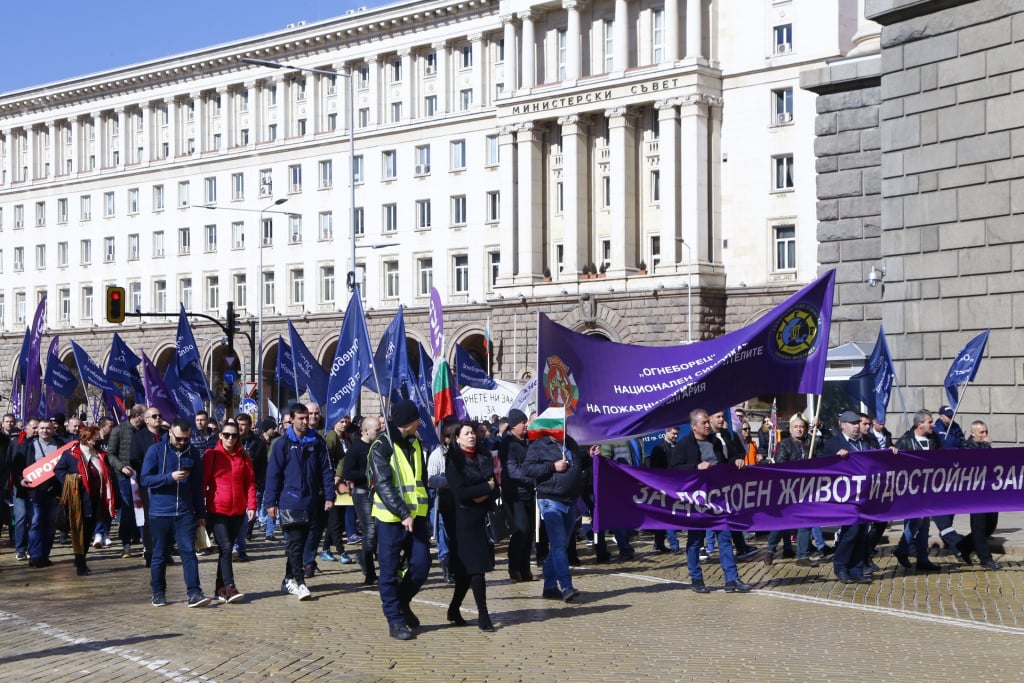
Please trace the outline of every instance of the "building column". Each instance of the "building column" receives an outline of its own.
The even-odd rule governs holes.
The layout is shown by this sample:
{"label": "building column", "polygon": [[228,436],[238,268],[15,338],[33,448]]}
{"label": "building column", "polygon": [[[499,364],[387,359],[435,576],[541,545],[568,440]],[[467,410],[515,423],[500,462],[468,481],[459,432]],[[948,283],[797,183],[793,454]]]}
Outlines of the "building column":
{"label": "building column", "polygon": [[679,4],[680,0],[665,0],[664,13],[664,58],[665,62],[672,63],[678,61],[679,57],[679,37],[680,21]]}
{"label": "building column", "polygon": [[377,125],[381,119],[380,112],[380,94],[379,96],[381,77],[380,68],[378,58],[375,54],[366,58],[366,62],[368,69],[368,92],[367,96],[369,107],[369,112],[367,124],[371,127]]}
{"label": "building column", "polygon": [[703,57],[702,50],[702,13],[701,8],[702,0],[686,0],[686,60],[695,60]]}
{"label": "building column", "polygon": [[605,111],[609,121],[609,142],[611,179],[611,261],[609,270],[612,275],[622,276],[636,271],[638,262],[637,253],[636,196],[638,182],[637,173],[636,134],[635,121],[637,117],[636,112],[628,107],[619,107]]}
{"label": "building column", "polygon": [[511,126],[502,126],[499,135],[499,153],[503,163],[499,167],[501,200],[503,209],[500,216],[499,244],[502,256],[499,266],[498,286],[506,286],[514,284],[514,275],[517,271],[518,252],[516,235],[519,215],[516,173],[517,169],[516,140],[515,129]]}
{"label": "building column", "polygon": [[119,154],[119,162],[116,166],[123,169],[130,159],[130,141],[131,137],[130,130],[130,121],[127,109],[123,106],[115,110],[115,114],[118,122],[119,137],[117,147]]}
{"label": "building column", "polygon": [[692,95],[683,99],[680,112],[681,174],[679,186],[681,190],[679,201],[681,212],[681,226],[682,238],[691,249],[694,264],[709,260],[710,247],[708,238],[709,220],[709,210],[708,195],[710,184],[708,160],[709,150],[708,100],[704,95]]}
{"label": "building column", "polygon": [[[616,72],[623,72],[629,68],[629,5],[628,0],[615,0],[614,25],[613,48],[614,53],[613,60],[613,67]],[[670,3],[673,0],[665,0]]]}
{"label": "building column", "polygon": [[[37,175],[36,170],[37,148],[37,134],[36,130],[33,126],[29,126],[26,130],[27,158],[27,172],[22,180],[29,182],[35,179]],[[26,223],[27,225],[29,220],[27,216]]]}
{"label": "building column", "polygon": [[707,230],[708,250],[709,258],[713,263],[718,264],[722,263],[721,198],[721,165],[722,155],[721,142],[722,120],[722,99],[718,97],[709,97],[708,102],[709,111],[708,122],[709,149],[708,168],[710,189],[709,194],[709,212]]}
{"label": "building column", "polygon": [[680,248],[677,241],[680,236],[679,207],[679,169],[680,157],[679,134],[679,117],[676,100],[664,100],[655,103],[658,112],[660,136],[659,143],[660,198],[660,263],[656,268],[653,262],[649,264],[651,273],[672,272],[679,259]]}
{"label": "building column", "polygon": [[177,103],[173,97],[168,97],[164,101],[167,108],[168,132],[168,159],[173,160],[180,153],[179,143],[179,117]]}
{"label": "building column", "polygon": [[221,125],[220,132],[221,136],[222,152],[227,151],[233,144],[235,133],[235,106],[236,94],[233,89],[226,87],[222,87],[217,90],[217,94],[221,99],[221,114],[220,112]]}
{"label": "building column", "polygon": [[156,127],[154,124],[154,107],[153,103],[145,103],[142,108],[143,125],[142,140],[142,158],[138,162],[145,163],[150,161],[158,156],[154,151],[158,143],[155,134]]}
{"label": "building column", "polygon": [[518,88],[518,54],[516,40],[516,29],[513,14],[501,15],[503,28],[504,52],[504,76],[505,92],[512,95]]}
{"label": "building column", "polygon": [[590,218],[588,214],[591,173],[587,165],[588,133],[588,119],[582,115],[572,115],[558,118],[558,123],[561,127],[563,166],[563,221],[565,228],[564,243],[564,274],[568,277],[577,277],[582,267],[587,263],[590,252]]}
{"label": "building column", "polygon": [[581,75],[581,24],[579,11],[583,3],[579,0],[563,0],[562,6],[567,12],[566,51],[566,81],[577,81]]}
{"label": "building column", "polygon": [[406,48],[398,51],[398,55],[401,61],[402,77],[401,91],[402,111],[403,121],[408,120],[413,118],[414,103],[413,100],[413,85],[416,80],[416,76],[413,72],[412,52],[410,48]]}
{"label": "building column", "polygon": [[61,167],[62,157],[61,153],[64,143],[61,134],[64,130],[63,126],[58,126],[56,122],[50,122],[48,126],[51,147],[50,154],[50,170],[49,177],[56,177],[63,174],[63,168]]}
{"label": "building column", "polygon": [[72,117],[69,122],[71,129],[71,138],[70,157],[72,164],[71,173],[76,174],[80,171],[81,165],[81,126],[79,117]]}
{"label": "building column", "polygon": [[483,37],[481,33],[476,33],[469,36],[473,66],[471,79],[473,93],[471,110],[476,111],[480,109],[484,104],[484,82],[483,77],[486,69],[483,45]]}
{"label": "building column", "polygon": [[262,90],[260,81],[248,81],[243,84],[246,89],[248,94],[248,113],[249,147],[255,147],[257,142],[263,139],[262,129],[263,125],[263,113]]}
{"label": "building column", "polygon": [[536,64],[535,60],[536,50],[535,29],[534,20],[540,18],[536,10],[531,10],[517,14],[522,22],[521,61],[522,66],[521,85],[522,89],[530,89],[536,85]]}
{"label": "building column", "polygon": [[518,265],[515,284],[531,284],[539,280],[543,273],[543,225],[544,217],[542,148],[544,143],[544,128],[532,121],[517,126],[518,191],[517,214]]}
{"label": "building column", "polygon": [[194,105],[194,119],[193,123],[195,132],[194,135],[195,145],[193,153],[193,158],[198,158],[207,149],[207,133],[208,129],[206,99],[200,91],[191,95]]}

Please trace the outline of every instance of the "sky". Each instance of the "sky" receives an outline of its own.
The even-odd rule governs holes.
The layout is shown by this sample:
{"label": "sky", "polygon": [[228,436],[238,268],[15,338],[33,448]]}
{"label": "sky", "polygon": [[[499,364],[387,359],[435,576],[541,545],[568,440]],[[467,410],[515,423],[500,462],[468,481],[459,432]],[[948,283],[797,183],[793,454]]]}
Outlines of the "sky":
{"label": "sky", "polygon": [[171,0],[167,2],[141,2],[137,0],[102,0],[92,3],[81,0],[7,0],[3,5],[3,34],[0,45],[0,94],[190,51],[284,29],[288,24],[304,20],[309,23],[344,15],[347,9],[392,4],[392,0]]}

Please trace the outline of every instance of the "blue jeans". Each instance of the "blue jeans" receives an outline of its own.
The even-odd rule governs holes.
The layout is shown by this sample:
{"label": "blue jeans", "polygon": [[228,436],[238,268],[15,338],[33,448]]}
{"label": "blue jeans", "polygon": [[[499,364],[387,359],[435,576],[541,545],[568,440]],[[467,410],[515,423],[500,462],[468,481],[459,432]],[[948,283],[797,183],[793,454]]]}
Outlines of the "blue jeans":
{"label": "blue jeans", "polygon": [[915,557],[919,562],[930,563],[929,554],[928,533],[930,526],[930,517],[904,520],[904,529],[894,553],[908,554],[911,543],[913,544]]}
{"label": "blue jeans", "polygon": [[[379,593],[382,603],[382,611],[390,625],[405,624],[405,617],[403,611],[410,603],[427,579],[431,562],[430,553],[430,533],[427,517],[414,517],[412,534],[408,533],[400,523],[376,521],[376,529],[378,544],[379,576]],[[409,541],[409,563],[404,577],[398,578],[403,548]]]}
{"label": "blue jeans", "polygon": [[201,592],[198,564],[194,543],[197,523],[195,515],[190,511],[173,517],[163,517],[151,516],[146,526],[150,529],[150,534],[153,545],[151,563],[151,588],[154,593],[166,593],[166,561],[172,540],[177,544],[187,592],[190,597]]}
{"label": "blue jeans", "polygon": [[17,553],[28,554],[28,502],[26,499],[15,497],[13,501],[13,541]]}
{"label": "blue jeans", "polygon": [[819,550],[823,550],[827,544],[824,538],[823,533],[821,527],[812,527],[811,532],[813,540],[815,547]]}
{"label": "blue jeans", "polygon": [[712,531],[690,530],[687,533],[686,549],[687,563],[690,576],[692,582],[703,581],[703,575],[699,559],[699,550],[707,535],[711,533],[713,541],[717,543],[719,552],[719,561],[722,568],[726,582],[735,582],[739,580],[737,568],[733,552],[732,539],[732,532],[727,530]]}
{"label": "blue jeans", "polygon": [[436,539],[439,563],[443,564],[447,562],[449,554],[448,534],[442,517],[436,504],[433,509],[434,517],[434,535]]}
{"label": "blue jeans", "polygon": [[[796,531],[797,544],[796,555],[797,559],[805,559],[809,557],[810,553],[810,548],[811,528],[801,528]],[[767,541],[767,550],[774,553],[781,538],[784,548],[792,549],[790,539],[789,541],[790,530],[776,530],[769,533]]]}
{"label": "blue jeans", "polygon": [[576,509],[574,504],[568,504],[553,500],[540,498],[537,502],[547,531],[549,543],[549,550],[543,565],[544,590],[558,589],[560,587],[563,592],[573,587],[568,561],[567,544],[574,530],[576,518]]}
{"label": "blue jeans", "polygon": [[49,558],[53,546],[55,530],[55,524],[58,507],[58,502],[56,498],[41,491],[34,491],[28,502],[28,550],[31,560],[44,560]]}

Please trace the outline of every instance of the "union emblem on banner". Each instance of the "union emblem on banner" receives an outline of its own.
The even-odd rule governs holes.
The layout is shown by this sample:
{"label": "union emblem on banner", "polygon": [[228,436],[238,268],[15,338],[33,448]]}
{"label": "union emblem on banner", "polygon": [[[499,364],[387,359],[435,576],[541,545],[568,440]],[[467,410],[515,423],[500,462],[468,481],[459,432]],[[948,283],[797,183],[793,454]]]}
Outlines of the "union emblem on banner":
{"label": "union emblem on banner", "polygon": [[574,414],[579,400],[579,389],[573,374],[567,365],[557,356],[549,356],[545,363],[543,384],[545,393],[551,407],[564,407],[566,416]]}

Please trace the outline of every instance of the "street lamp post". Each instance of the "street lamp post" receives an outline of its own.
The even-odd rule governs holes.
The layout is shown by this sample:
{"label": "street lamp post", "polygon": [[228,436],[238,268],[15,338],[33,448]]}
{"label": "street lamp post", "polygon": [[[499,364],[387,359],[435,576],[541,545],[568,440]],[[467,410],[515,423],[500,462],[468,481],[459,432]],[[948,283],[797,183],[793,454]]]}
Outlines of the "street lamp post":
{"label": "street lamp post", "polygon": [[686,249],[688,255],[687,264],[687,321],[688,325],[687,332],[687,343],[692,343],[692,255],[692,251],[690,247],[683,238],[677,238],[678,242]]}
{"label": "street lamp post", "polygon": [[350,201],[349,212],[349,230],[351,242],[350,258],[351,262],[352,281],[354,285],[353,296],[359,296],[359,283],[356,271],[355,192],[355,137],[354,133],[355,121],[354,92],[352,73],[340,72],[299,66],[266,60],[249,58],[242,58],[242,62],[258,66],[262,66],[275,69],[286,69],[336,77],[340,76],[347,80],[348,102],[348,137],[350,161],[348,177]]}

